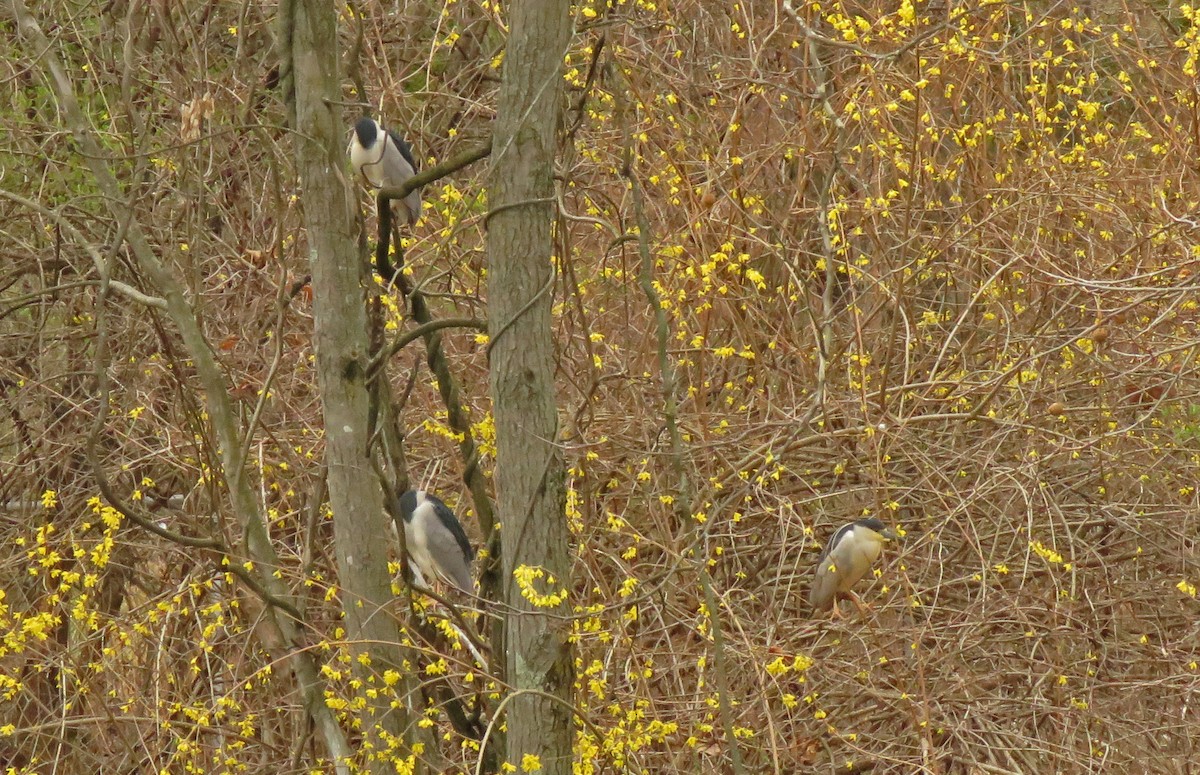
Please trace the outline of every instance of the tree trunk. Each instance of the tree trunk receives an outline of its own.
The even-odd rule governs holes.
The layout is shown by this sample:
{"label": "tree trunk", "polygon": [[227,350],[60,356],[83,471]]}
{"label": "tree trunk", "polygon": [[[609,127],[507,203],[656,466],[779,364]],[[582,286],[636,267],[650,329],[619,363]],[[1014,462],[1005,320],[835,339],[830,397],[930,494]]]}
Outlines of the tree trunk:
{"label": "tree trunk", "polygon": [[[489,187],[488,280],[491,388],[496,424],[498,512],[502,521],[502,582],[509,607],[507,626],[507,679],[514,691],[507,713],[507,760],[520,768],[527,755],[537,756],[545,775],[570,774],[574,732],[570,707],[573,683],[568,600],[565,594],[543,599],[569,589],[570,562],[563,484],[563,463],[557,440],[552,328],[553,267],[551,258],[554,185],[553,174],[559,109],[562,98],[562,67],[570,32],[567,0],[515,0],[510,13],[510,28],[493,142],[493,163]],[[520,583],[513,572],[525,568],[543,570],[544,576]],[[537,592],[531,601],[523,591]]]}
{"label": "tree trunk", "polygon": [[295,145],[311,256],[318,379],[323,403],[329,494],[334,517],[335,549],[346,629],[367,703],[362,719],[368,753],[360,764],[372,773],[395,772],[391,759],[408,752],[385,754],[390,743],[402,740],[402,710],[382,681],[383,671],[400,666],[397,620],[387,610],[393,599],[387,565],[388,519],[382,507],[381,487],[368,458],[368,396],[365,370],[369,359],[367,322],[353,210],[345,176],[338,174],[347,164],[342,150],[347,132],[336,102],[340,99],[335,6],[321,0],[296,0],[290,45],[295,88]]}

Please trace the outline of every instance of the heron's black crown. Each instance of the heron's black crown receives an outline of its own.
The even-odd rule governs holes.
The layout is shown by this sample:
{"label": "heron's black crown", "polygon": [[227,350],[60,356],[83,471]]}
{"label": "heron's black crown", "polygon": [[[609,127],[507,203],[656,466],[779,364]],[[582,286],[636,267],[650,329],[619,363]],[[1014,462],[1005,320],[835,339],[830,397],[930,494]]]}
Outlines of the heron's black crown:
{"label": "heron's black crown", "polygon": [[876,532],[882,533],[886,530],[886,526],[878,518],[869,518],[865,519],[859,520],[852,524],[868,528]]}
{"label": "heron's black crown", "polygon": [[378,136],[378,124],[370,117],[364,116],[357,121],[354,127],[354,131],[360,145],[364,148],[371,148],[375,143]]}

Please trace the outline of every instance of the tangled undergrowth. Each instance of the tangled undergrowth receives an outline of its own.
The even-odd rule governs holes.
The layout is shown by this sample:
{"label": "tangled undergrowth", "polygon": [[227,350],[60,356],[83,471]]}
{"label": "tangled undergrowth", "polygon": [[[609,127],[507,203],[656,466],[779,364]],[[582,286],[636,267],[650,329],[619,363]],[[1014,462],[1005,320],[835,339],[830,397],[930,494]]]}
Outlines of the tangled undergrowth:
{"label": "tangled undergrowth", "polygon": [[[1200,20],[1191,5],[969,1],[879,3],[588,2],[575,7],[576,33],[567,56],[555,291],[561,437],[569,465],[568,518],[575,538],[576,772],[1186,772],[1200,754],[1194,703],[1200,684],[1198,275],[1200,211]],[[290,677],[259,625],[263,603],[215,558],[129,525],[98,492],[97,466],[122,498],[182,536],[239,541],[191,364],[170,324],[151,306],[99,303],[91,251],[114,251],[114,278],[154,295],[112,243],[118,230],[62,129],[52,91],[13,35],[4,48],[0,210],[7,262],[0,288],[0,506],[0,766],[18,772],[321,772],[323,761]],[[288,581],[343,726],[356,729],[364,692],[395,691],[394,672],[368,687],[354,678],[339,618],[309,310],[305,294],[288,295],[309,261],[289,143],[270,76],[272,20],[258,3],[170,9],[37,3],[36,13],[73,69],[70,75],[153,246],[185,282],[251,432],[249,464]],[[505,33],[503,4],[450,0],[440,5],[369,3],[342,8],[345,49],[360,68],[368,99],[431,163],[487,138]],[[424,216],[407,240],[408,267],[440,317],[484,317],[485,164],[426,188]],[[872,515],[904,531],[861,592],[873,609],[832,624],[810,618],[803,599],[819,547],[840,523]],[[401,412],[411,476],[439,491],[471,522],[453,432],[430,376],[421,370]],[[422,681],[494,711],[504,692],[446,625],[428,639],[400,594],[395,612],[419,648]],[[492,444],[485,337],[454,330],[444,340],[489,469]],[[438,748],[396,760],[473,772],[479,745],[454,731],[436,702],[412,721],[438,730]],[[641,281],[648,278],[665,311],[686,485],[675,470],[652,310]],[[111,403],[94,439],[97,336],[111,349]],[[389,333],[409,326],[399,298],[377,287]],[[390,375],[402,395],[417,344],[393,358]],[[644,200],[644,230],[622,166],[627,146]],[[643,278],[639,240],[650,250],[653,277]],[[710,576],[717,606],[707,601],[698,570]]]}

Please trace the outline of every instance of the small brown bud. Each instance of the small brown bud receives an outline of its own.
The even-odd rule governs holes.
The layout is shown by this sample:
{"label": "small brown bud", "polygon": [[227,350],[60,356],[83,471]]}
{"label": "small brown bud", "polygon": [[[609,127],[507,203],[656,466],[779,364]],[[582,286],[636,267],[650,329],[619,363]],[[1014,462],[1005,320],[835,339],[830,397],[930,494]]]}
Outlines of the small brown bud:
{"label": "small brown bud", "polygon": [[1062,402],[1054,402],[1047,407],[1047,413],[1052,415],[1059,416],[1065,414],[1066,408]]}

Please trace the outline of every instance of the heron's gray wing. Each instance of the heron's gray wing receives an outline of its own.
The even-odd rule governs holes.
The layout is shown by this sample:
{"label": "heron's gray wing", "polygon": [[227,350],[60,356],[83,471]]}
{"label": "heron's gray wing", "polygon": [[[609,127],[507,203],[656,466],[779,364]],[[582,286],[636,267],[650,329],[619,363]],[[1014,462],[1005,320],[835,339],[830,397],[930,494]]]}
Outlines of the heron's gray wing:
{"label": "heron's gray wing", "polygon": [[813,608],[819,610],[826,610],[833,605],[837,591],[840,571],[832,557],[828,546],[818,561],[810,590],[809,601]]}
{"label": "heron's gray wing", "polygon": [[399,151],[394,143],[389,142],[383,152],[380,163],[382,168],[384,187],[395,187],[403,185],[414,173],[412,166]]}
{"label": "heron's gray wing", "polygon": [[809,600],[811,605],[818,610],[826,609],[832,606],[838,589],[838,582],[844,569],[838,567],[835,552],[837,547],[846,536],[853,531],[854,525],[850,523],[839,528],[829,539],[817,562],[814,579],[810,591]]}
{"label": "heron's gray wing", "polygon": [[[396,133],[388,129],[388,141],[384,159],[385,187],[397,187],[403,185],[419,170],[419,166],[412,153],[411,146]],[[407,210],[406,216],[410,225],[417,221],[421,208],[421,189],[416,189],[405,196],[399,203]]]}
{"label": "heron's gray wing", "polygon": [[426,496],[433,505],[439,521],[453,537],[461,554],[469,560],[473,559],[474,551],[462,525],[455,514],[445,503],[435,496],[429,495]]}
{"label": "heron's gray wing", "polygon": [[411,169],[413,174],[420,170],[419,165],[412,153],[412,146],[398,134],[392,130],[388,130],[388,134],[395,145]]}
{"label": "heron's gray wing", "polygon": [[464,546],[452,532],[444,530],[431,531],[427,539],[428,549],[431,555],[437,559],[437,564],[447,577],[447,581],[467,592],[472,591],[473,585],[470,564],[470,555],[464,552]]}

